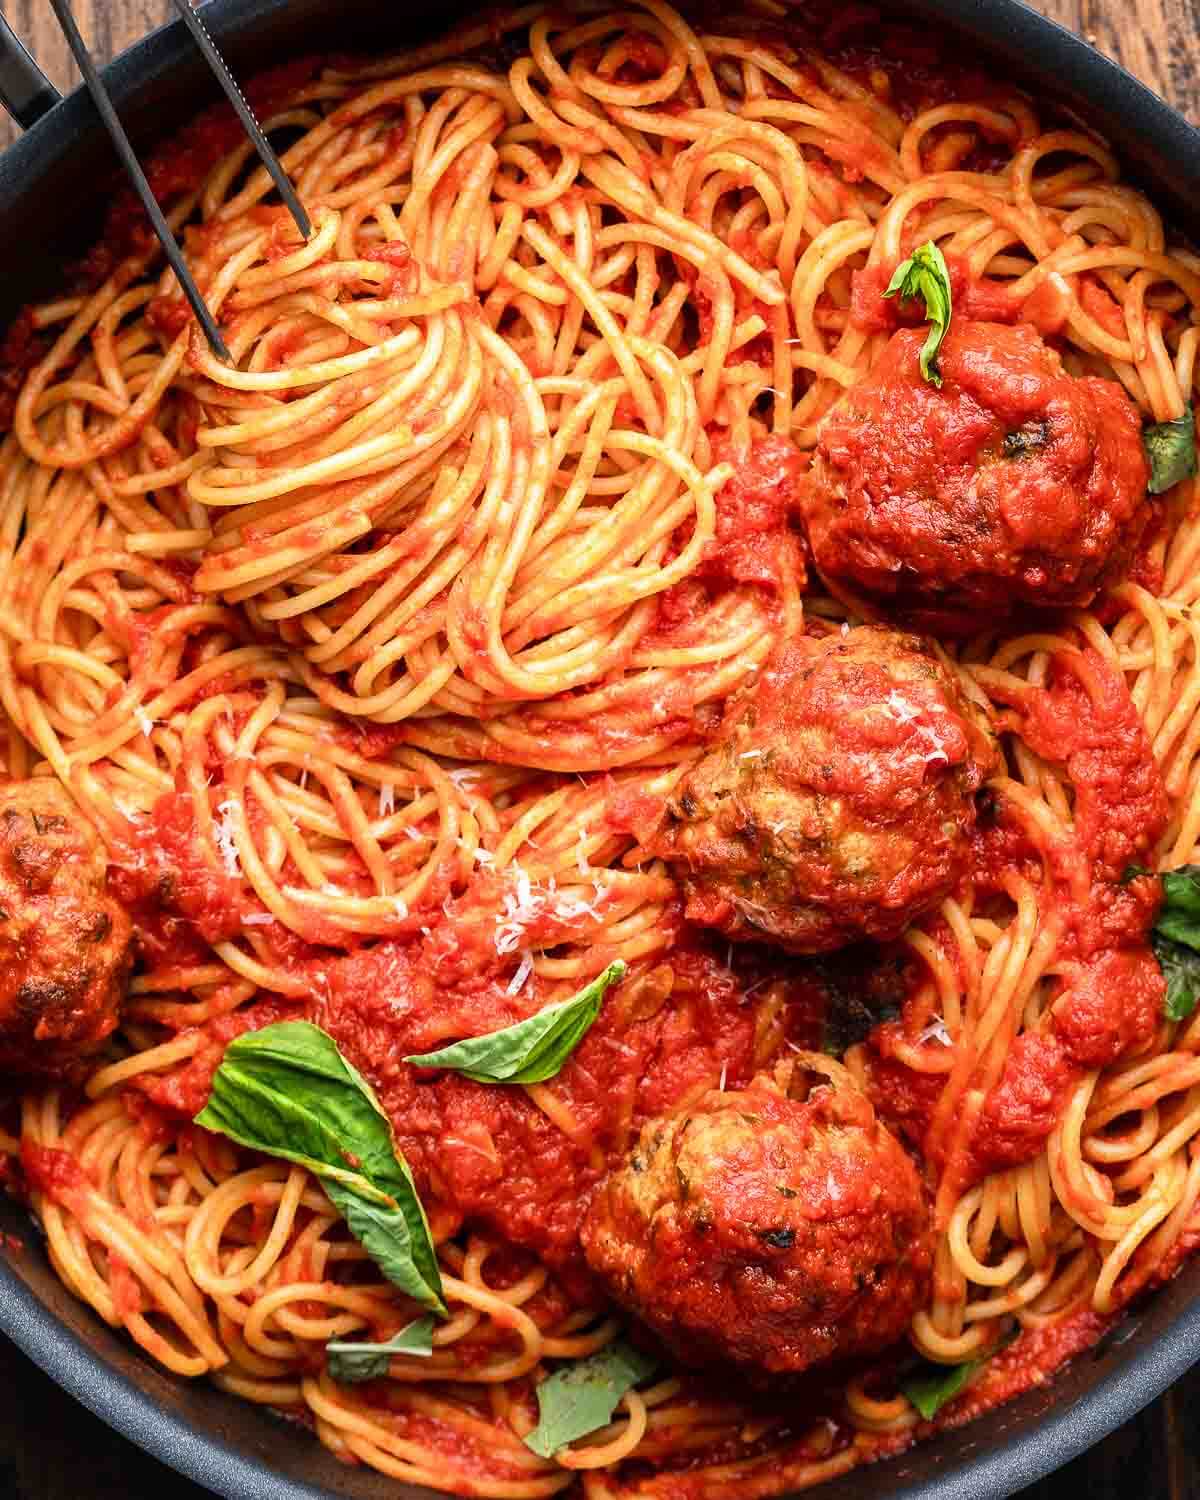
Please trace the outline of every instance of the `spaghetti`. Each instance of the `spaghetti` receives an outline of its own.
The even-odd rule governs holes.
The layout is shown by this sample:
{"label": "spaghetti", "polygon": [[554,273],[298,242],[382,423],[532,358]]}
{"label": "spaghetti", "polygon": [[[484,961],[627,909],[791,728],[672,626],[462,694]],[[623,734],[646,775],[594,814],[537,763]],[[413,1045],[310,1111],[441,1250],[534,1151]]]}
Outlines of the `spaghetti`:
{"label": "spaghetti", "polygon": [[[745,23],[693,24],[659,0],[624,12],[523,7],[370,67],[327,65],[289,78],[267,121],[316,231],[302,244],[263,171],[215,128],[192,135],[170,215],[234,360],[214,360],[153,253],[127,234],[96,284],[31,310],[41,352],[24,377],[0,458],[0,677],[10,777],[57,776],[108,847],[110,888],[134,911],[142,951],[117,1039],[76,1091],[36,1089],[0,1148],[21,1163],[55,1269],[72,1290],[168,1369],[297,1416],[338,1456],[444,1491],[526,1500],[580,1485],[587,1496],[767,1496],[817,1483],[1011,1396],[1096,1339],[1134,1295],[1170,1275],[1200,1234],[1200,1019],[1158,1020],[1145,1046],[1053,1070],[1037,1049],[1117,857],[1182,866],[1200,845],[1200,538],[1194,481],[1169,493],[1166,521],[1126,583],[1029,631],[986,632],[947,650],[1003,731],[1007,758],[973,881],[912,927],[892,953],[903,1005],[844,1057],[892,1127],[921,1142],[938,1239],[932,1292],[910,1327],[917,1351],[947,1367],[991,1355],[932,1423],[901,1392],[891,1356],[797,1411],[730,1397],[670,1370],[624,1396],[611,1424],[545,1460],[526,1446],[547,1366],[606,1347],[622,1325],[577,1264],[579,1205],[649,1114],[747,1081],[817,1034],[804,962],[709,942],[683,921],[675,879],[648,847],[656,820],[722,710],[788,635],[833,635],[867,607],[809,582],[788,505],[800,460],[838,399],[876,364],[893,326],[878,294],[918,238],[942,247],[968,316],[1030,321],[1058,344],[1070,373],[1117,379],[1149,422],[1179,419],[1196,391],[1200,269],[1093,135],[1042,121],[1027,97],[938,59],[886,26],[872,43],[760,0]],[[427,1360],[394,1358],[386,1379],[339,1385],[323,1361],[329,1339],[388,1337],[411,1316],[304,1169],[249,1154],[190,1124],[229,1039],[295,1015],[319,1021],[371,1078],[423,1189],[450,1309]],[[423,1085],[398,1058],[511,1022],[571,993],[618,957],[630,967],[588,1039],[587,1065],[508,1091],[449,1076]],[[1004,1090],[1035,1079],[1045,1142],[1012,1142]]]}

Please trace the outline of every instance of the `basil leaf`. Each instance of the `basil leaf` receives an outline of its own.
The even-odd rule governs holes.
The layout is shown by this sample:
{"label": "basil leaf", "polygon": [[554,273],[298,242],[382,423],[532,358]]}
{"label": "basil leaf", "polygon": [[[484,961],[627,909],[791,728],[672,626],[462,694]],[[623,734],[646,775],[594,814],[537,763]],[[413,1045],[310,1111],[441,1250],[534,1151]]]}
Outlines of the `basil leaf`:
{"label": "basil leaf", "polygon": [[657,1360],[619,1339],[591,1356],[559,1370],[537,1387],[539,1423],[524,1439],[526,1446],[543,1458],[551,1458],[557,1451],[576,1439],[603,1428],[610,1421],[620,1399],[631,1388],[654,1373],[658,1366]]}
{"label": "basil leaf", "polygon": [[1198,469],[1194,408],[1189,402],[1180,418],[1147,427],[1143,430],[1143,443],[1152,471],[1148,489],[1151,494],[1162,493],[1185,479],[1196,476]]}
{"label": "basil leaf", "polygon": [[1155,932],[1169,939],[1200,951],[1200,866],[1193,865],[1166,872],[1162,876],[1164,903],[1155,922]]}
{"label": "basil leaf", "polygon": [[945,1366],[927,1362],[900,1380],[900,1390],[925,1420],[931,1420],[941,1408],[961,1392],[970,1377],[986,1361],[977,1359],[953,1366]]}
{"label": "basil leaf", "polygon": [[1200,999],[1200,954],[1191,947],[1154,932],[1151,942],[1166,982],[1166,991],[1162,1012],[1169,1020],[1180,1021],[1191,1015]]}
{"label": "basil leaf", "polygon": [[524,1020],[497,1031],[460,1042],[427,1054],[406,1056],[405,1061],[418,1067],[452,1069],[477,1082],[520,1084],[542,1082],[556,1075],[595,1021],[607,989],[623,977],[627,965],[619,959],[576,995],[551,1005]]}
{"label": "basil leaf", "polygon": [[386,1377],[392,1356],[400,1354],[426,1358],[432,1355],[433,1317],[426,1317],[409,1324],[386,1342],[376,1344],[330,1340],[326,1345],[327,1367],[330,1377],[339,1383],[350,1384]]}
{"label": "basil leaf", "polygon": [[[1189,865],[1159,875],[1163,901],[1151,933],[1150,941],[1166,983],[1163,1011],[1167,1019],[1179,1022],[1191,1015],[1200,1000],[1200,865]],[[1127,884],[1132,878],[1155,875],[1142,867],[1130,865],[1123,873],[1120,883]]]}
{"label": "basil leaf", "polygon": [[321,1179],[325,1191],[367,1253],[389,1280],[423,1306],[445,1314],[440,1272],[429,1226],[410,1171],[396,1145],[391,1125],[367,1082],[342,1055],[333,1039],[317,1026],[301,1021],[276,1023],[231,1041],[215,1074],[208,1103],[194,1122],[258,1151],[303,1165]]}
{"label": "basil leaf", "polygon": [[900,1007],[886,1004],[874,1009],[858,996],[847,995],[834,999],[829,1005],[823,1022],[820,1050],[827,1055],[840,1058],[852,1047],[864,1041],[875,1027],[883,1022],[896,1019],[900,1014]]}
{"label": "basil leaf", "polygon": [[916,250],[910,258],[898,266],[883,294],[886,299],[899,294],[905,301],[919,296],[924,300],[926,313],[931,325],[927,339],[919,355],[922,378],[938,387],[942,386],[942,377],[936,360],[950,324],[952,313],[952,294],[948,268],[940,248],[931,240]]}

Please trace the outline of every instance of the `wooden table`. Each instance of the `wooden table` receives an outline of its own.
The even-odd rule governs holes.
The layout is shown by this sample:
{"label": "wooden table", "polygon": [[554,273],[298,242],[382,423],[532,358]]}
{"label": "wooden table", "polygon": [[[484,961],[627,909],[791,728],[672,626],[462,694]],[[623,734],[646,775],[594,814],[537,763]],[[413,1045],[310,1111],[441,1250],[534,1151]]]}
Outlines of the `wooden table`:
{"label": "wooden table", "polygon": [[[67,1397],[12,1347],[0,1340],[0,1495],[15,1500],[181,1500],[201,1500],[208,1493],[174,1475],[119,1437]],[[1070,1466],[1025,1492],[1027,1500],[1200,1500],[1200,1366],[1157,1403]],[[1038,9],[1085,35],[1089,41],[1118,59],[1200,125],[1200,0],[1032,0]],[[106,59],[169,18],[169,0],[74,0],[73,12],[96,56]],[[0,0],[0,9],[60,89],[73,87],[78,79],[46,0]],[[0,125],[0,146],[13,137],[10,127]]]}

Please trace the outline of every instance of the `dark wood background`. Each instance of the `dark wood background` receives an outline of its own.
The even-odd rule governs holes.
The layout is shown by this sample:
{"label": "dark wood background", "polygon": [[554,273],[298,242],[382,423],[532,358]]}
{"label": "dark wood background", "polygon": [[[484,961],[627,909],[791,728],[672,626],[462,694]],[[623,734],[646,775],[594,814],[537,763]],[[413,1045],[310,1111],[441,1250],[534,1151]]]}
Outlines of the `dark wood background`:
{"label": "dark wood background", "polygon": [[[203,1500],[206,1491],[176,1476],[120,1438],[68,1398],[15,1349],[0,1340],[0,1496],[18,1500],[148,1500],[168,1494],[174,1500]],[[1025,1492],[1026,1500],[1200,1500],[1200,1367],[1158,1402],[1075,1463]],[[1114,56],[1200,125],[1200,0],[1032,0],[1040,10],[1083,34],[1092,44]],[[74,13],[95,54],[106,59],[169,18],[169,0],[74,0]],[[0,0],[0,9],[60,88],[73,87],[77,79],[47,0]],[[11,128],[0,124],[0,146],[12,138]]]}

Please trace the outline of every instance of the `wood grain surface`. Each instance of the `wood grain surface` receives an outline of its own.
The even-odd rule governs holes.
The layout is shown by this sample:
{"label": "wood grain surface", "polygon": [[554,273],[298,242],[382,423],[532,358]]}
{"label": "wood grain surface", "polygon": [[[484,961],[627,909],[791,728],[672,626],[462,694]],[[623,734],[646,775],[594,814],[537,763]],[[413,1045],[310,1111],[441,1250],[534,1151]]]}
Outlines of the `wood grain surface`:
{"label": "wood grain surface", "polygon": [[[67,1397],[12,1347],[0,1340],[0,1496],[26,1500],[203,1500],[204,1491],[176,1476],[120,1438]],[[1200,1500],[1200,1366],[1162,1399],[1067,1468],[1023,1493],[1030,1500]],[[1086,37],[1088,41],[1120,62],[1200,125],[1200,0],[1032,0],[1036,8]],[[169,18],[170,0],[73,0],[74,15],[97,58],[105,60]],[[79,80],[47,0],[0,0],[2,13],[60,89],[72,89]],[[0,124],[0,146],[14,137],[11,126]]]}

